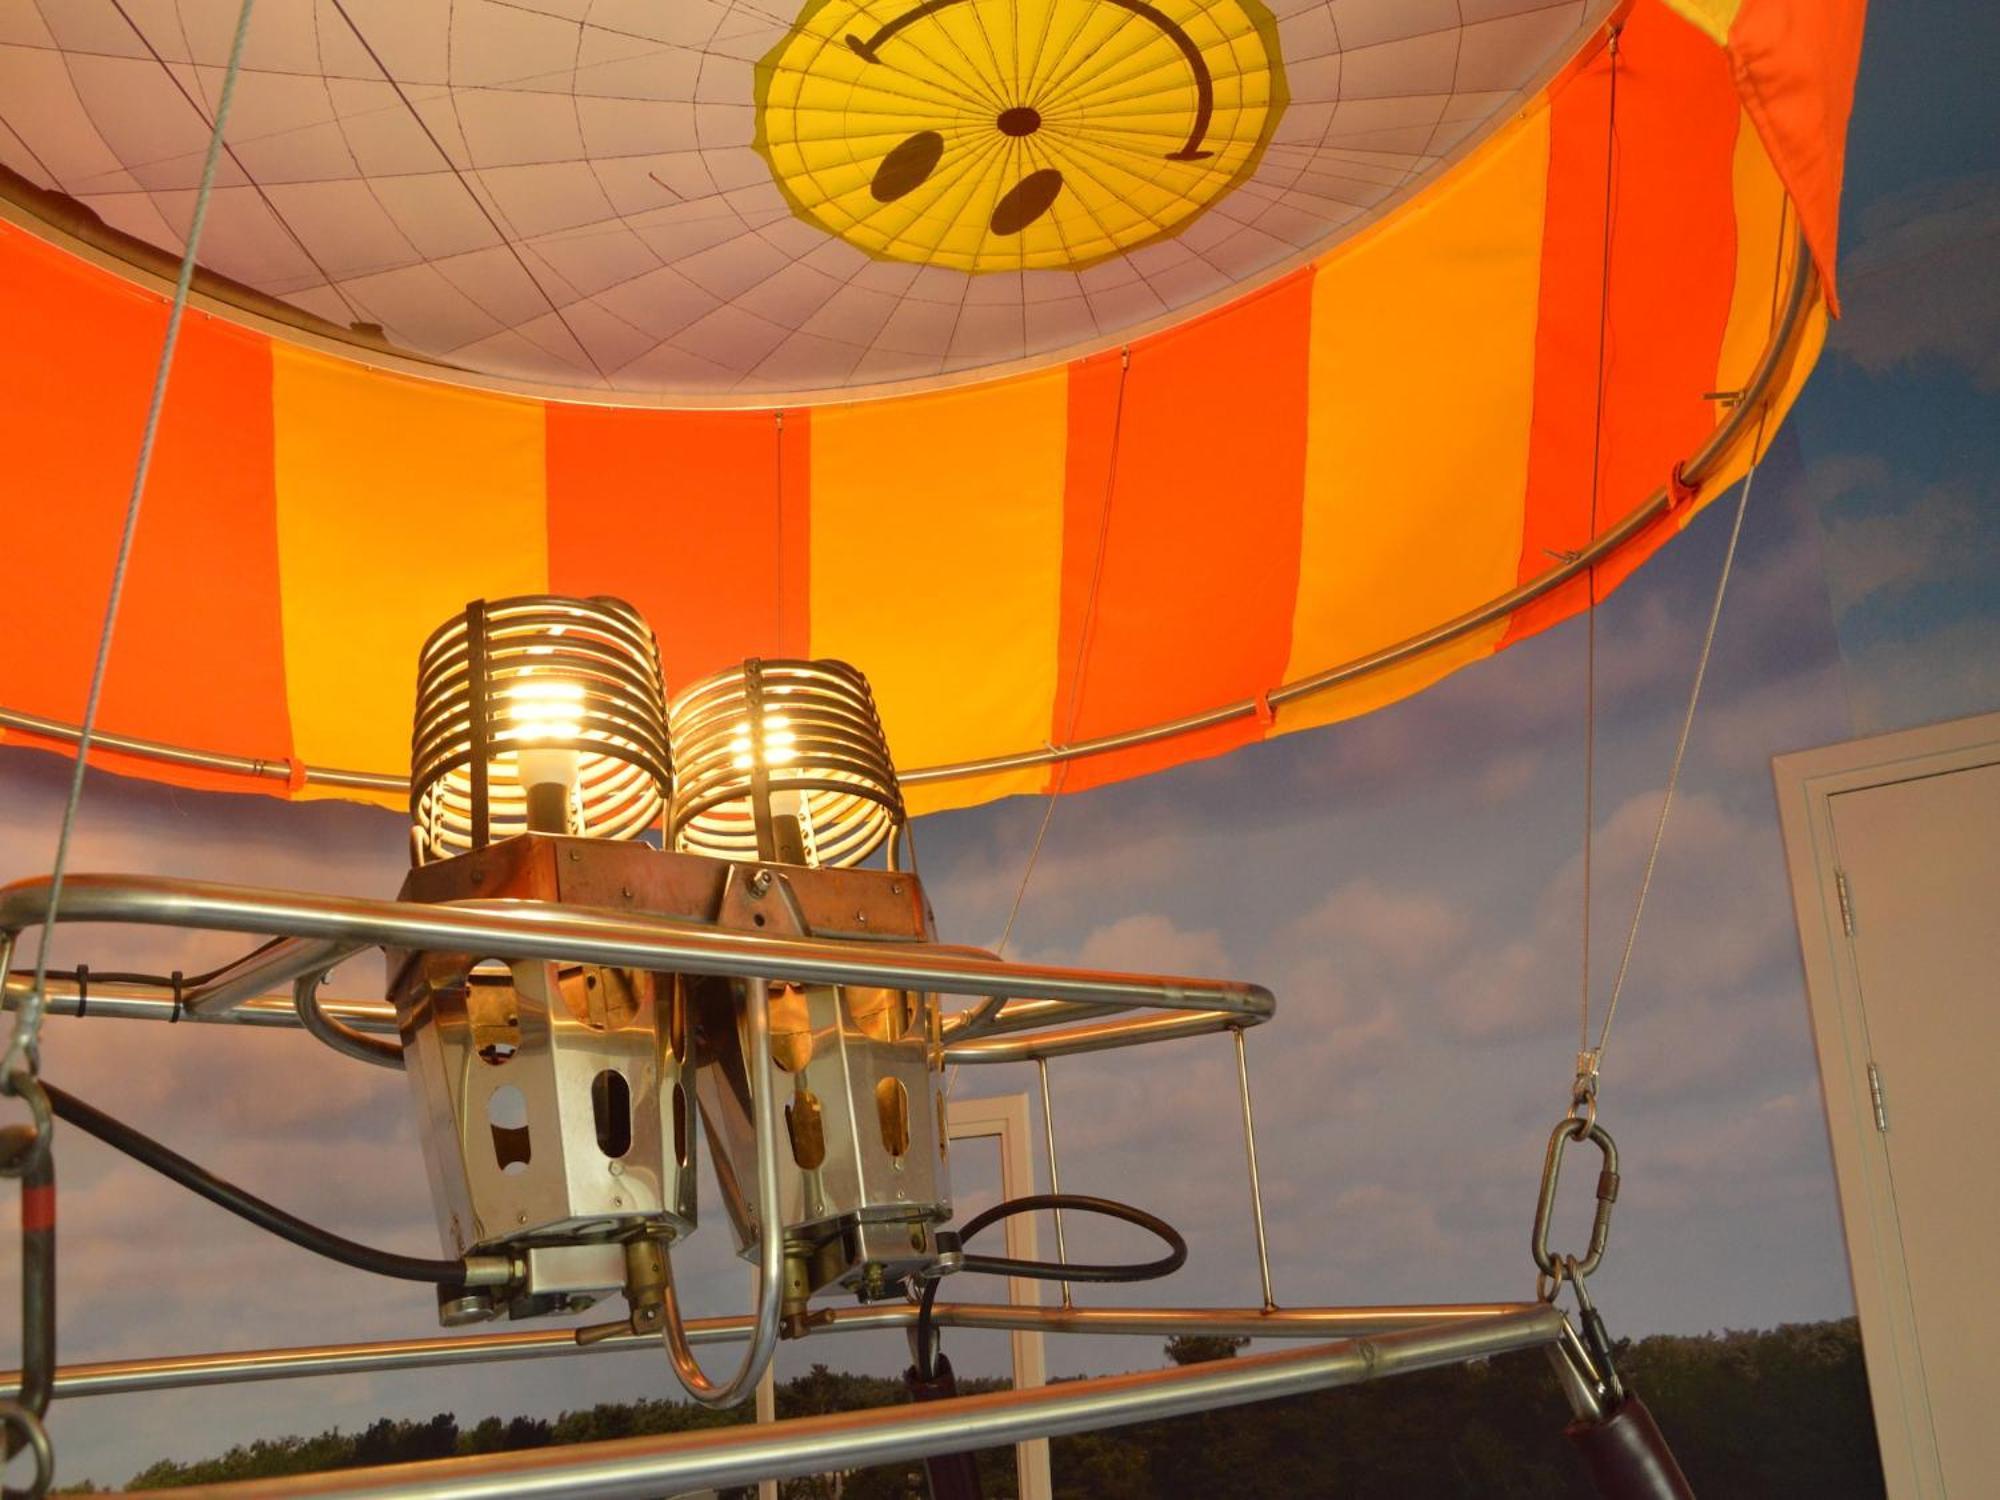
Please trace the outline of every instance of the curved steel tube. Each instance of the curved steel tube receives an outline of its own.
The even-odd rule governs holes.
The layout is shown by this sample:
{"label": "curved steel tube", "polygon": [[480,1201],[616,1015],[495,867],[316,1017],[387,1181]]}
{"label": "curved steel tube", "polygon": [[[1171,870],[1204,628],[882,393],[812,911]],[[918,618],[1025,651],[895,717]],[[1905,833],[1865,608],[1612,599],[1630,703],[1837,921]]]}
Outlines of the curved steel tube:
{"label": "curved steel tube", "polygon": [[[1603,561],[1667,512],[1673,502],[1664,486],[1633,512],[1579,553],[1510,592],[1437,627],[1354,660],[1273,688],[1262,700],[1244,699],[1170,721],[1062,745],[899,772],[904,786],[944,782],[1093,756],[1169,739],[1255,715],[1267,704],[1275,707],[1409,661],[1502,618]],[[1793,276],[1785,303],[1761,358],[1739,398],[1708,440],[1680,466],[1684,479],[1697,484],[1706,479],[1747,428],[1762,419],[1774,385],[1793,354],[1816,273],[1801,233],[1795,239]],[[173,764],[283,782],[292,775],[293,763],[221,754],[96,731],[93,747]],[[407,779],[380,773],[308,766],[302,769],[308,783],[351,790],[407,794]],[[73,743],[79,734],[75,725],[9,709],[0,709],[0,726]]]}
{"label": "curved steel tube", "polygon": [[374,1065],[400,1071],[406,1067],[401,1044],[354,1030],[322,1011],[318,1002],[317,991],[326,976],[323,972],[298,978],[294,984],[295,1009],[302,1028],[339,1053]]}
{"label": "curved steel tube", "polygon": [[755,1131],[758,1196],[759,1271],[750,1347],[735,1374],[727,1382],[713,1383],[699,1365],[682,1318],[673,1279],[671,1252],[662,1246],[664,1267],[662,1339],[678,1379],[695,1401],[720,1409],[738,1404],[752,1393],[774,1354],[779,1333],[784,1267],[784,1237],[779,1194],[776,1127],[767,984],[755,979],[746,986],[745,1009],[749,1033],[748,1074]]}

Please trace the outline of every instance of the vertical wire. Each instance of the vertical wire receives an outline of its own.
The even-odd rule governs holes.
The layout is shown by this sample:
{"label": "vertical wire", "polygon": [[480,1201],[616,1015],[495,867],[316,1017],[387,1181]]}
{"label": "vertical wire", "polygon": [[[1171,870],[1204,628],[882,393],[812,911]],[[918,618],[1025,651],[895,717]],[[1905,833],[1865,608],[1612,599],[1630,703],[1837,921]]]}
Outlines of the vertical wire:
{"label": "vertical wire", "polygon": [[1671,808],[1684,762],[1736,554],[1756,471],[1754,465],[1743,478],[1739,499],[1698,660],[1686,710],[1679,733],[1649,851],[1596,1050],[1601,1061],[1631,963],[1642,916],[1653,881]]}
{"label": "vertical wire", "polygon": [[[1581,966],[1579,1000],[1579,1070],[1589,1046],[1591,982],[1593,866],[1595,813],[1597,602],[1595,563],[1586,570],[1587,603],[1586,620],[1585,747],[1582,859]],[[1594,543],[1598,534],[1606,389],[1609,303],[1616,153],[1616,116],[1620,32],[1614,27],[1609,40],[1610,70],[1605,147],[1599,312],[1597,333],[1589,529],[1589,541]]]}
{"label": "vertical wire", "polygon": [[48,905],[38,931],[34,984],[20,1009],[0,1072],[8,1075],[29,1063],[45,1009],[50,935],[56,921],[113,639],[177,345],[222,148],[225,124],[238,76],[255,0],[242,0],[197,191],[151,392],[75,753],[75,761],[52,863]]}
{"label": "vertical wire", "polygon": [[[1121,352],[1103,502],[1091,576],[1074,661],[1063,735],[1065,745],[1074,739],[1106,556],[1122,436],[1122,421],[1130,359],[1129,347]],[[1043,816],[995,954],[1003,956],[1032,878],[1072,761],[1067,758],[1057,763],[1048,792]]]}
{"label": "vertical wire", "polygon": [[[1130,347],[1121,350],[1119,377],[1115,392],[1112,430],[1107,459],[1107,475],[1092,570],[1074,662],[1063,736],[1065,744],[1074,739],[1090,642],[1096,615],[1106,553],[1122,436],[1122,421],[1130,359]],[[1035,871],[1071,764],[1067,758],[1056,764],[1038,828],[995,953],[1003,958]],[[983,1002],[969,1015],[973,1031],[990,1024],[1004,1005],[1004,999],[994,998]],[[959,1065],[954,1065],[946,1078],[945,1091],[948,1098],[955,1088]]]}

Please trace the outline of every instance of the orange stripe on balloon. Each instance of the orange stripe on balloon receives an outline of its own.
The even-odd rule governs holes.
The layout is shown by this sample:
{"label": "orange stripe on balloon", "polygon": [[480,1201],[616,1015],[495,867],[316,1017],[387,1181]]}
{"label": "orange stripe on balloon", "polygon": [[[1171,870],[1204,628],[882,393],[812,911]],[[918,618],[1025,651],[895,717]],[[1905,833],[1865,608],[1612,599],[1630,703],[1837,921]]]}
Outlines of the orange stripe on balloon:
{"label": "orange stripe on balloon", "polygon": [[[273,349],[273,432],[286,671],[293,736],[299,758],[315,765],[392,771],[406,764],[419,649],[430,631],[462,611],[467,601],[547,592],[546,425],[540,403],[392,375],[286,344]],[[340,795],[309,786],[302,795]]]}
{"label": "orange stripe on balloon", "polygon": [[640,609],[655,629],[670,691],[748,656],[797,656],[807,651],[809,564],[808,504],[810,416],[802,412],[682,412],[553,405],[546,410],[550,589],[560,594],[619,596]]}
{"label": "orange stripe on balloon", "polygon": [[[1553,98],[1527,506],[1518,576],[1523,582],[1553,567],[1559,555],[1586,547],[1593,534],[1593,461],[1597,480],[1595,530],[1602,533],[1668,482],[1675,466],[1714,430],[1711,390],[1737,275],[1732,180],[1739,112],[1725,57],[1701,33],[1661,7],[1640,4],[1619,36],[1608,285],[1605,296],[1605,157],[1611,100],[1612,50],[1603,47]],[[1581,578],[1516,613],[1506,640],[1518,640],[1586,606],[1589,582]],[[1669,524],[1634,542],[1596,571],[1600,599],[1673,533]],[[1600,322],[1604,362],[1601,443],[1597,413]]]}
{"label": "orange stripe on balloon", "polygon": [[[273,507],[270,346],[267,338],[192,310],[183,323],[123,598],[98,724],[107,731],[279,762],[290,756]],[[74,723],[81,719],[166,321],[164,300],[10,226],[0,225],[0,321],[9,347],[0,390],[0,446],[8,463],[4,525],[9,553],[6,706]],[[186,786],[283,792],[286,784],[97,752],[92,762]]]}
{"label": "orange stripe on balloon", "polygon": [[1866,4],[1861,0],[1744,0],[1730,28],[1728,45],[1742,99],[1770,151],[1777,171],[1795,202],[1821,276],[1830,309],[1837,315],[1838,303],[1834,290],[1840,195],[1849,122],[1862,45]]}
{"label": "orange stripe on balloon", "polygon": [[[1289,653],[1300,554],[1312,273],[1300,272],[1212,317],[1133,346],[1121,401],[1119,356],[1080,361],[1070,369],[1060,655],[1051,734],[1061,742],[1139,727],[1259,693],[1280,682]],[[1059,784],[1077,790],[1225,751],[1263,736],[1266,723],[1249,718],[1162,743],[1073,762]]]}

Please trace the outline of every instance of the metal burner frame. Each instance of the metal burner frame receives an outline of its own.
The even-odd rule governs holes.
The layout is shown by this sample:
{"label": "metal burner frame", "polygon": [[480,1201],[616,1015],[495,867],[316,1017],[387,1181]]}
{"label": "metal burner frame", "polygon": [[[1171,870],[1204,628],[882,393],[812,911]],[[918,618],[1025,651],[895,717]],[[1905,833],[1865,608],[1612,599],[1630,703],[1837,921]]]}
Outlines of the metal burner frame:
{"label": "metal burner frame", "polygon": [[[1601,1414],[1605,1390],[1577,1335],[1554,1305],[1522,1301],[1359,1307],[1281,1307],[1272,1299],[1244,1031],[1273,1017],[1276,1000],[1260,985],[1008,962],[984,950],[927,944],[749,934],[631,912],[524,901],[427,904],[247,888],[148,876],[74,875],[65,880],[58,919],[252,935],[264,942],[199,986],[49,980],[48,1014],[304,1028],[344,1053],[397,1029],[387,1001],[315,997],[310,979],[367,949],[459,951],[761,981],[883,986],[971,998],[943,1023],[938,1046],[945,1064],[1035,1063],[1043,1073],[1045,1141],[1052,1178],[1056,1146],[1045,1081],[1048,1059],[1229,1031],[1236,1047],[1253,1233],[1266,1302],[1258,1308],[1094,1308],[939,1302],[940,1326],[1088,1334],[1211,1334],[1314,1341],[1303,1347],[1202,1365],[745,1427],[408,1464],[217,1487],[211,1494],[476,1497],[575,1494],[634,1496],[811,1474],[1138,1422],[1325,1389],[1532,1348],[1547,1350],[1578,1413]],[[58,1367],[55,1398],[655,1348],[656,1337],[625,1333],[585,1344],[563,1329],[173,1356]],[[0,972],[6,972],[19,932],[47,921],[49,883],[35,879],[0,888]],[[915,1307],[877,1304],[820,1312],[807,1332],[911,1327]],[[689,1321],[688,1343],[765,1342],[767,1316]],[[32,984],[8,973],[5,1008],[26,1004]],[[767,1127],[759,1150],[776,1151]]]}

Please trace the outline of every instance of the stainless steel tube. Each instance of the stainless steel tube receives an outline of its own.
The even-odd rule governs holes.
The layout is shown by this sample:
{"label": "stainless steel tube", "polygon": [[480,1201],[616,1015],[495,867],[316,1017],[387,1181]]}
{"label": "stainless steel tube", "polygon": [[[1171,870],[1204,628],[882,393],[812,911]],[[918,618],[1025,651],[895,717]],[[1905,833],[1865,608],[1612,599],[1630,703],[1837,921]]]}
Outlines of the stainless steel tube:
{"label": "stainless steel tube", "polygon": [[[1044,1129],[1046,1160],[1050,1178],[1050,1192],[1054,1195],[1061,1194],[1055,1131],[1046,1057],[1036,1056],[1040,1098]],[[1052,1209],[1058,1261],[1067,1265],[1068,1259],[1061,1208]],[[1060,1284],[1060,1304],[1065,1311],[1073,1306],[1072,1286],[1066,1278]]]}
{"label": "stainless steel tube", "polygon": [[185,1008],[195,1017],[208,1018],[223,1014],[238,1004],[269,991],[285,988],[303,976],[320,974],[370,945],[329,938],[309,940],[292,938],[279,940],[232,963],[209,981],[190,990],[184,998]]}
{"label": "stainless steel tube", "polygon": [[167,1492],[162,1495],[416,1497],[432,1500],[488,1500],[516,1496],[648,1497],[690,1488],[721,1487],[905,1460],[943,1451],[964,1451],[1273,1399],[1553,1344],[1561,1335],[1564,1320],[1552,1307],[1537,1307],[1383,1335],[1221,1361],[903,1406],[704,1431],[485,1455]]}
{"label": "stainless steel tube", "polygon": [[1257,1025],[1270,1018],[1268,1012],[1261,1015],[1195,1014],[1153,1015],[1117,1019],[1014,1036],[990,1036],[944,1045],[943,1058],[947,1064],[993,1064],[1029,1061],[1205,1035],[1234,1027]]}
{"label": "stainless steel tube", "polygon": [[1237,1066],[1247,1159],[1250,1196],[1264,1308],[1275,1308],[1255,1134],[1254,1115],[1244,1034],[1242,1028],[1232,1028]]}
{"label": "stainless steel tube", "polygon": [[986,1002],[976,1009],[962,1010],[943,1019],[942,1036],[947,1045],[969,1041],[974,1038],[1033,1030],[1063,1022],[1090,1020],[1121,1012],[1125,1007],[1045,1000],[1008,1000],[990,1021],[973,1026]]}
{"label": "stainless steel tube", "polygon": [[[264,890],[145,876],[73,875],[66,878],[61,921],[128,923],[260,933],[365,946],[467,952],[502,958],[555,958],[692,974],[747,976],[806,983],[866,984],[971,995],[992,994],[1264,1017],[1276,1007],[1270,992],[1261,986],[1218,980],[1133,975],[1014,963],[920,945],[762,936],[669,920],[522,903],[484,902],[438,905]],[[0,888],[0,930],[17,931],[44,919],[49,885],[39,878]]]}
{"label": "stainless steel tube", "polygon": [[[197,1017],[187,1015],[184,1004],[177,1006],[168,988],[91,980],[84,995],[74,981],[50,978],[47,988],[47,1014],[161,1021],[194,1020],[202,1023],[298,1029],[302,1026],[294,995],[267,994],[242,1002],[223,1013]],[[394,1009],[387,1001],[320,998],[316,1002],[320,1012],[357,1031],[394,1035],[398,1029]],[[15,1011],[33,986],[28,976],[9,976],[4,983],[4,1009]]]}
{"label": "stainless steel tube", "polygon": [[766,982],[758,978],[747,983],[744,1010],[749,1035],[748,1068],[755,1139],[759,1259],[755,1309],[751,1322],[751,1345],[734,1375],[724,1382],[714,1382],[705,1374],[694,1354],[681,1315],[673,1277],[671,1252],[662,1245],[664,1267],[662,1339],[677,1377],[694,1400],[714,1408],[732,1407],[750,1396],[771,1362],[779,1336],[784,1274],[784,1230],[780,1202],[775,1092],[770,1035],[769,994]]}
{"label": "stainless steel tube", "polygon": [[321,1042],[344,1055],[385,1068],[402,1071],[406,1066],[402,1044],[350,1028],[323,1011],[316,995],[324,975],[316,972],[301,977],[294,982],[295,1012],[303,1028]]}
{"label": "stainless steel tube", "polygon": [[[57,1368],[53,1395],[57,1399],[415,1368],[435,1368],[615,1351],[654,1350],[653,1336],[624,1332],[580,1345],[569,1327],[544,1330],[208,1353],[87,1363]],[[939,1303],[933,1313],[939,1326],[1070,1335],[1165,1336],[1189,1332],[1268,1339],[1317,1339],[1385,1333],[1437,1324],[1490,1318],[1537,1305],[1501,1303],[1262,1309],[1246,1308],[1054,1308],[1009,1304]],[[917,1309],[907,1304],[830,1307],[815,1313],[808,1334],[910,1327]],[[747,1339],[753,1327],[750,1317],[697,1319],[686,1324],[689,1342],[696,1346]],[[0,1371],[0,1392],[18,1387],[20,1371]]]}
{"label": "stainless steel tube", "polygon": [[933,1313],[940,1326],[996,1330],[1031,1330],[1051,1334],[1164,1337],[1191,1332],[1221,1336],[1288,1339],[1372,1335],[1448,1323],[1473,1322],[1534,1309],[1540,1303],[1481,1303],[1264,1309],[1096,1307],[1067,1309],[1006,1304],[939,1303]]}

